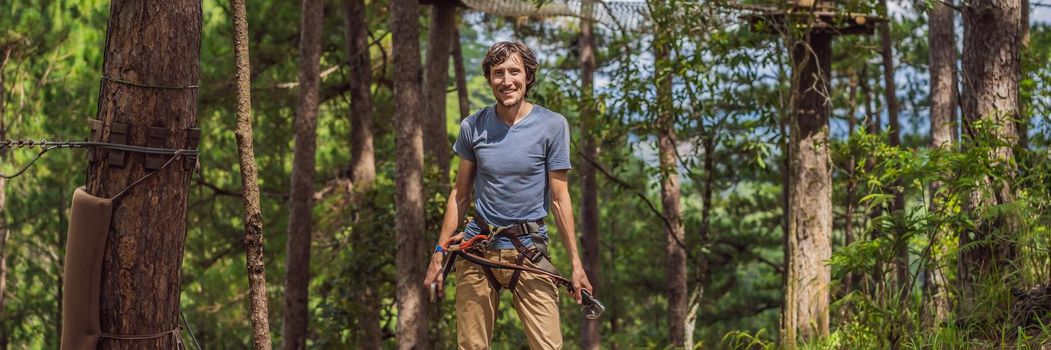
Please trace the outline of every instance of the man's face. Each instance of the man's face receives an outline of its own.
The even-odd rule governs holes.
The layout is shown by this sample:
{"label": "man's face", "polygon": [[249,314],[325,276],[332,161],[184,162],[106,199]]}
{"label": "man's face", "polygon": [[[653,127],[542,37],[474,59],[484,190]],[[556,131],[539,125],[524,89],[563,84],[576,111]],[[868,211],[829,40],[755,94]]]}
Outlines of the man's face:
{"label": "man's face", "polygon": [[489,83],[492,89],[494,97],[498,103],[505,107],[512,107],[522,102],[526,94],[526,87],[529,81],[522,59],[516,54],[511,54],[508,58],[499,64],[492,66],[490,70]]}

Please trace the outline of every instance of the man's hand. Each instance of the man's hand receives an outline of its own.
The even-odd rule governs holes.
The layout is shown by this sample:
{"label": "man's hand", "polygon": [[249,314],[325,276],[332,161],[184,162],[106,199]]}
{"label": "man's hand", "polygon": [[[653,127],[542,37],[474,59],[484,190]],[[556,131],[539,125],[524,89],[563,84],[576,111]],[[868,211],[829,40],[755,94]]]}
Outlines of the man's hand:
{"label": "man's hand", "polygon": [[589,294],[593,294],[593,288],[583,268],[573,268],[572,281],[573,288],[572,295],[578,304],[582,304],[582,297],[580,291],[583,290],[587,290]]}
{"label": "man's hand", "polygon": [[435,252],[437,253],[432,254],[431,261],[428,268],[424,282],[425,288],[429,289],[432,284],[436,284],[436,291],[438,295],[442,295],[444,287],[443,274],[443,254]]}

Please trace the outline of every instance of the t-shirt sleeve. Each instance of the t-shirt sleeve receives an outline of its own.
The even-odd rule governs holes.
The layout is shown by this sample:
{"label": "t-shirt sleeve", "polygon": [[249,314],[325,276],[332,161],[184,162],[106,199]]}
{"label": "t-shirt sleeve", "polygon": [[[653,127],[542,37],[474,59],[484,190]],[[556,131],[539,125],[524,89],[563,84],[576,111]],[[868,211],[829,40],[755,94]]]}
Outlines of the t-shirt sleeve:
{"label": "t-shirt sleeve", "polygon": [[453,151],[462,158],[471,161],[475,161],[475,156],[472,142],[473,138],[472,133],[473,129],[470,120],[474,118],[465,118],[460,125],[460,132],[453,146]]}
{"label": "t-shirt sleeve", "polygon": [[558,126],[552,128],[549,147],[546,154],[547,166],[548,171],[571,169],[570,154],[570,133],[568,123],[564,118],[559,118]]}

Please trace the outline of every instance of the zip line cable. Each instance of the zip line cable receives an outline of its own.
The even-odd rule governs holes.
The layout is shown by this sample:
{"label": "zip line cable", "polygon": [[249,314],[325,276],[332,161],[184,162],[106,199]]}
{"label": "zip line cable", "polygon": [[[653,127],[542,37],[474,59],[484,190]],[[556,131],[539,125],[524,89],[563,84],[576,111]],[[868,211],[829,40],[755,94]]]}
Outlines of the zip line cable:
{"label": "zip line cable", "polygon": [[17,140],[7,139],[0,142],[0,150],[13,149],[25,149],[40,148],[40,151],[27,163],[14,173],[10,174],[4,174],[0,173],[0,178],[8,179],[12,179],[23,174],[38,160],[46,153],[52,150],[62,148],[70,149],[94,147],[145,154],[196,157],[199,152],[195,149],[176,149],[149,147],[104,142],[88,141],[50,141],[42,139],[37,141],[28,139]]}

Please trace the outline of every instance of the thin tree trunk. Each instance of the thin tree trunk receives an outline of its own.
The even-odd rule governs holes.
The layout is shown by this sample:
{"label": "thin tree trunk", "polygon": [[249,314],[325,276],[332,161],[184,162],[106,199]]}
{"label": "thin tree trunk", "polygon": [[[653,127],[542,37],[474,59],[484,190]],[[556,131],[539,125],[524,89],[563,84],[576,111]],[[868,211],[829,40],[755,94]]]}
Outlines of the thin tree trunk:
{"label": "thin tree trunk", "polygon": [[[844,246],[850,246],[854,241],[854,229],[855,192],[857,188],[857,182],[855,170],[856,164],[856,159],[852,153],[847,161],[846,172],[847,179],[845,199],[846,205],[844,217]],[[852,137],[855,132],[856,126],[857,98],[857,93],[859,78],[856,71],[851,70],[848,97],[849,104],[847,117],[848,127],[848,139]],[[844,278],[843,283],[844,295],[851,293],[855,287],[854,280],[856,277],[854,273],[848,273]]]}
{"label": "thin tree trunk", "polygon": [[352,132],[351,149],[351,160],[350,175],[355,187],[363,190],[371,188],[376,176],[374,148],[373,144],[372,115],[373,102],[371,94],[372,76],[365,3],[364,0],[346,0],[346,36],[349,59],[349,69],[352,79],[349,78],[351,106],[350,114]]}
{"label": "thin tree trunk", "polygon": [[[702,124],[700,137],[702,137],[704,146],[704,154],[703,167],[705,175],[702,192],[702,201],[701,224],[699,235],[699,244],[701,253],[695,271],[696,277],[695,288],[691,291],[688,306],[688,310],[685,321],[686,342],[683,346],[687,349],[694,349],[694,342],[692,336],[703,297],[709,282],[710,261],[709,256],[706,252],[710,251],[711,233],[711,211],[715,180],[714,158],[715,154],[715,137],[706,130]],[[700,123],[704,120],[698,115],[695,119]]]}
{"label": "thin tree trunk", "polygon": [[[862,71],[862,77],[860,81],[860,88],[865,99],[866,119],[866,124],[867,132],[872,135],[879,135],[882,125],[879,109],[876,103],[878,99],[869,84],[869,76],[867,68],[863,66]],[[880,293],[880,287],[884,279],[883,263],[877,261],[871,274],[871,278],[865,281],[867,291],[869,295],[874,297]],[[868,220],[870,224],[870,240],[877,240],[882,234],[876,219],[882,216],[883,210],[882,206],[876,205],[868,213]],[[875,170],[876,157],[870,156],[867,160],[865,169],[866,173],[871,173]]]}
{"label": "thin tree trunk", "polygon": [[[997,1],[987,0],[969,1],[962,9],[964,35],[962,64],[963,78],[962,109],[969,135],[975,131],[970,127],[980,120],[987,120],[998,126],[992,134],[1008,145],[995,148],[990,155],[998,166],[1005,170],[1006,178],[1000,179],[987,178],[985,188],[993,189],[988,193],[974,192],[968,205],[971,209],[1007,204],[1013,201],[1012,182],[1014,169],[1011,163],[1013,152],[1011,146],[1018,141],[1014,123],[1018,110],[1020,61],[1018,41],[1022,40],[1021,21],[1022,13],[1020,0]],[[992,244],[981,244],[962,252],[959,261],[958,277],[961,284],[960,317],[970,317],[976,304],[977,280],[1010,275],[1007,270],[1015,254],[1015,247],[1006,240],[993,237],[997,228],[1005,232],[1012,232],[1010,213],[996,218],[984,219],[977,223],[975,231],[962,233],[960,239],[961,247],[975,241],[993,240]]]}
{"label": "thin tree trunk", "polygon": [[[8,323],[4,313],[5,307],[5,302],[7,274],[8,269],[6,261],[7,257],[7,244],[9,237],[9,231],[7,226],[6,213],[6,179],[0,178],[0,350],[7,350],[9,340]],[[10,57],[11,51],[10,47],[4,50],[3,58],[0,61],[0,140],[6,140],[7,134],[5,117],[6,97],[6,89],[4,77],[4,69]],[[6,150],[0,150],[0,161],[6,161],[7,157]]]}
{"label": "thin tree trunk", "polygon": [[454,32],[452,53],[459,107],[461,120],[470,115],[469,95],[468,94],[464,61],[460,39],[460,33],[457,25]]}
{"label": "thin tree trunk", "polygon": [[258,172],[255,159],[253,140],[251,96],[251,76],[248,29],[245,0],[232,0],[232,6],[236,73],[237,123],[235,134],[237,141],[240,164],[244,209],[245,207],[244,240],[246,252],[246,265],[249,283],[250,304],[249,317],[252,321],[253,333],[253,345],[255,350],[268,350],[272,348],[269,324],[269,310],[265,276],[263,223],[260,205],[260,196],[258,184]]}
{"label": "thin tree trunk", "polygon": [[[600,274],[599,214],[597,196],[598,192],[595,166],[590,162],[581,162],[580,178],[582,199],[581,206],[581,253],[586,273],[593,284],[594,295],[598,296],[601,291]],[[594,41],[591,22],[583,17],[580,21],[581,36],[578,43],[580,52],[582,103],[580,116],[582,136],[582,152],[588,160],[598,160],[598,148],[593,130],[596,122],[596,110],[593,95],[593,82],[596,63],[594,53]],[[582,317],[583,323],[580,331],[581,349],[600,349],[600,335],[601,327],[600,320],[590,320]],[[585,14],[593,8],[593,1],[585,0],[582,4]]]}
{"label": "thin tree trunk", "polygon": [[[1020,149],[1027,149],[1029,144],[1028,137],[1029,124],[1031,120],[1028,108],[1028,101],[1019,97],[1017,111],[1018,115],[1017,126],[1017,144]],[[1021,0],[1021,18],[1019,22],[1021,34],[1021,40],[1019,43],[1020,55],[1024,55],[1029,49],[1030,43],[1029,4],[1029,0]],[[1024,75],[1025,68],[1023,64],[1018,65],[1020,80]]]}
{"label": "thin tree trunk", "polygon": [[[127,140],[146,140],[147,127],[163,127],[169,136],[162,142],[165,148],[185,148],[190,142],[187,130],[197,125],[197,89],[192,87],[198,85],[202,11],[200,1],[184,0],[163,1],[115,0],[111,2],[102,75],[106,77],[101,84],[97,118],[103,122],[102,142],[111,142],[114,122],[129,124]],[[128,190],[115,205],[103,260],[100,304],[101,332],[117,335],[145,335],[165,333],[161,336],[138,340],[104,337],[99,344],[101,349],[151,349],[176,347],[169,334],[179,326],[180,277],[186,230],[186,202],[192,170],[183,167],[183,160],[176,160],[173,165],[161,170],[144,182]],[[97,149],[102,161],[89,163],[87,174],[87,192],[99,197],[113,197],[146,174],[144,154],[125,153],[123,166],[109,166],[106,160],[118,155],[103,149]],[[167,86],[172,88],[150,88],[141,85]]]}
{"label": "thin tree trunk", "polygon": [[[938,2],[933,4],[929,14],[929,59],[931,86],[930,97],[931,104],[930,115],[931,148],[939,148],[952,149],[954,142],[954,130],[956,126],[955,108],[957,104],[956,87],[956,62],[954,12],[949,5]],[[923,308],[924,315],[923,320],[925,329],[936,327],[946,320],[950,311],[948,281],[942,266],[947,254],[942,239],[947,232],[941,228],[935,228],[932,244],[931,261],[934,266],[928,266],[925,275],[925,301],[930,303]],[[931,201],[931,212],[940,213],[946,197],[939,193],[941,182],[934,182],[930,185]]]}
{"label": "thin tree trunk", "polygon": [[[894,79],[895,71],[889,21],[883,21],[878,24],[879,33],[881,44],[881,52],[887,111],[889,132],[888,144],[893,147],[901,146],[899,114],[899,104],[896,94],[896,85]],[[898,244],[896,248],[896,258],[895,262],[896,280],[900,300],[906,300],[910,291],[908,244]],[[902,216],[905,204],[904,195],[900,181],[895,181],[890,187],[894,195],[890,209],[892,216]],[[903,243],[904,233],[899,229],[894,232],[896,241]],[[887,0],[880,0],[880,5],[887,14]]]}
{"label": "thin tree trunk", "polygon": [[[657,122],[662,204],[662,214],[667,221],[665,249],[666,257],[666,290],[668,301],[668,316],[671,346],[682,347],[689,335],[685,334],[685,319],[687,311],[687,287],[686,252],[682,244],[685,240],[685,230],[681,220],[682,207],[680,201],[680,182],[675,153],[675,125],[672,96],[672,76],[668,72],[658,73],[656,81],[657,92],[658,118]],[[667,43],[659,42],[655,47],[655,61],[658,67],[667,64],[670,59],[670,48]]]}
{"label": "thin tree trunk", "polygon": [[[372,77],[365,4],[364,0],[346,0],[346,37],[349,57],[351,110],[352,134],[352,156],[350,172],[354,186],[360,190],[367,191],[371,189],[376,176],[374,153],[372,123],[372,102],[371,89]],[[379,349],[382,344],[382,333],[380,317],[380,301],[375,288],[368,286],[362,292],[358,301],[363,305],[360,326],[361,340],[360,347],[366,349]]]}
{"label": "thin tree trunk", "polygon": [[453,36],[456,30],[456,3],[450,0],[442,0],[436,2],[433,8],[428,40],[427,55],[427,62],[424,81],[426,104],[424,108],[425,117],[423,121],[425,150],[428,157],[438,166],[439,174],[439,192],[448,194],[450,186],[449,178],[451,153],[451,147],[446,126],[446,103],[448,79],[449,62],[453,44]]}
{"label": "thin tree trunk", "polygon": [[301,17],[299,77],[299,92],[295,122],[295,141],[291,182],[290,217],[288,226],[283,336],[285,350],[301,350],[306,348],[309,319],[308,302],[310,274],[310,251],[312,240],[313,220],[312,216],[314,187],[317,117],[319,101],[319,61],[320,57],[323,13],[323,0],[301,0]]}
{"label": "thin tree trunk", "polygon": [[425,108],[421,103],[421,67],[419,49],[419,7],[416,0],[393,0],[390,20],[393,40],[394,82],[394,100],[395,110],[394,121],[396,145],[396,217],[395,221],[397,309],[398,314],[397,337],[397,348],[403,350],[419,350],[432,348],[428,336],[429,318],[422,281],[424,277],[427,257],[424,226],[423,177],[423,139],[420,114]]}
{"label": "thin tree trunk", "polygon": [[787,348],[794,348],[798,341],[808,341],[829,335],[829,293],[830,271],[827,261],[831,256],[830,233],[832,228],[831,187],[831,173],[828,149],[828,117],[831,107],[826,104],[831,56],[831,35],[815,32],[807,34],[806,41],[794,42],[792,48],[793,68],[801,70],[793,95],[797,102],[790,125],[790,175],[789,202],[790,212],[787,243],[788,247],[782,343]]}

